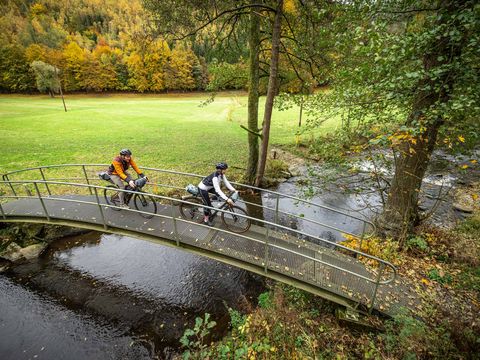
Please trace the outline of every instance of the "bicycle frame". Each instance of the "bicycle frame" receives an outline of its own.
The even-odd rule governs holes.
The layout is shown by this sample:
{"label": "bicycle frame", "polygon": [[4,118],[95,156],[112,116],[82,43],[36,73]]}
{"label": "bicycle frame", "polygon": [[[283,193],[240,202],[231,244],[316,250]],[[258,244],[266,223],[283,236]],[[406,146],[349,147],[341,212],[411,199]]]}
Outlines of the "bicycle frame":
{"label": "bicycle frame", "polygon": [[[211,214],[210,215],[210,219],[213,220],[219,211],[220,210],[224,210],[228,208],[230,206],[227,201],[228,199],[232,199],[230,195],[226,201],[225,199],[223,203],[220,207],[215,207],[212,203],[212,207],[216,209],[217,210],[212,210]],[[205,204],[203,198],[199,192],[197,195],[193,195],[194,196],[202,200],[202,204],[206,206],[209,206]],[[209,193],[209,197],[210,195],[210,194],[214,195],[213,194],[214,193]],[[215,196],[219,197],[220,196],[216,195]],[[188,193],[191,195],[192,197],[192,194]]]}

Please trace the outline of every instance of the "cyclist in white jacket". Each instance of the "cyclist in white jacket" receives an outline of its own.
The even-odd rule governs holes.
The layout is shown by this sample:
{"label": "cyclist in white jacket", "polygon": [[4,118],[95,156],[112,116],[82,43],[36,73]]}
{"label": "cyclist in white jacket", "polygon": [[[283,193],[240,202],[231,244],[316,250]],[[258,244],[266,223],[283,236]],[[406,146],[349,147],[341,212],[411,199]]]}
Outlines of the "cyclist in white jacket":
{"label": "cyclist in white jacket", "polygon": [[[211,201],[209,196],[209,192],[221,197],[223,200],[227,201],[230,205],[234,204],[233,200],[224,194],[220,187],[222,181],[228,189],[233,192],[237,192],[235,188],[230,184],[225,175],[228,168],[227,163],[220,162],[216,166],[216,171],[203,179],[198,186],[204,205],[212,207]],[[204,224],[211,226],[210,216],[211,212],[209,208],[204,208]]]}

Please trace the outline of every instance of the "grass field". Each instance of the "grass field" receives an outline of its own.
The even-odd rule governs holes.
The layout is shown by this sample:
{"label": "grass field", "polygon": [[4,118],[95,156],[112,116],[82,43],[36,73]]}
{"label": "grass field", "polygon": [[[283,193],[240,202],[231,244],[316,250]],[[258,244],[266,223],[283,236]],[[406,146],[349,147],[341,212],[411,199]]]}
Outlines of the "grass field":
{"label": "grass field", "polygon": [[[122,148],[129,147],[140,165],[187,172],[208,173],[215,163],[221,160],[244,169],[248,154],[246,131],[240,128],[240,123],[246,126],[247,112],[247,97],[245,93],[225,93],[216,97],[214,102],[206,106],[198,106],[207,98],[207,94],[157,95],[66,95],[68,112],[64,112],[61,99],[41,96],[0,95],[0,148],[2,152],[0,163],[0,173],[34,166],[73,163],[109,163],[114,155]],[[298,108],[282,112],[274,111],[271,132],[271,145],[294,144],[298,118]],[[336,121],[331,121],[324,124],[317,132],[323,132],[336,126]],[[261,98],[260,115],[263,115],[263,98]]]}

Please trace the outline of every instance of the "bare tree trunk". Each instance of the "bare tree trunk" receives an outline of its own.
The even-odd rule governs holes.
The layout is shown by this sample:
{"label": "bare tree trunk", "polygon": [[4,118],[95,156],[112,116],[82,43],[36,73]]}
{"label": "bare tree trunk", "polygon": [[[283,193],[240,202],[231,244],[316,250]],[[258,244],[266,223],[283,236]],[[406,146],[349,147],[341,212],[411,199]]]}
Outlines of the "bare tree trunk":
{"label": "bare tree trunk", "polygon": [[255,186],[260,186],[264,175],[268,150],[270,127],[274,100],[277,90],[278,71],[279,61],[280,33],[281,35],[281,24],[283,12],[283,0],[277,0],[277,7],[272,32],[272,45],[269,80],[268,84],[263,123],[262,138],[260,159],[258,164],[257,175],[255,182]]}
{"label": "bare tree trunk", "polygon": [[[259,135],[255,135],[259,132],[258,125],[258,114],[259,92],[259,57],[260,35],[260,19],[256,8],[252,8],[250,15],[249,42],[250,53],[249,58],[249,78],[248,109],[248,138],[249,152],[247,168],[245,177],[248,184],[253,184],[255,180],[257,171],[259,152],[258,139]],[[256,0],[252,0],[252,4],[256,2]]]}

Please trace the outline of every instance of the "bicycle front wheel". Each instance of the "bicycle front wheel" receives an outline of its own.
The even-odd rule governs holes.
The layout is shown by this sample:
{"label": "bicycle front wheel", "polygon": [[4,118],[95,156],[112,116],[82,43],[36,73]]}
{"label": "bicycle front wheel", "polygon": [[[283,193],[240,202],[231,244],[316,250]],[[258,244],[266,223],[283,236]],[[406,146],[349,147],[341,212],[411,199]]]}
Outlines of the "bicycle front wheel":
{"label": "bicycle front wheel", "polygon": [[143,217],[149,219],[153,217],[157,212],[157,204],[154,197],[147,195],[143,193],[138,193],[134,195],[134,205],[137,210],[142,211],[140,214]]}
{"label": "bicycle front wheel", "polygon": [[249,230],[251,223],[250,219],[243,216],[248,216],[248,213],[243,209],[239,207],[234,205],[225,209],[226,211],[221,213],[221,217],[223,222],[227,228],[229,230],[236,233],[243,233]]}
{"label": "bicycle front wheel", "polygon": [[182,217],[187,220],[199,223],[203,222],[203,202],[198,197],[191,196],[182,200],[194,203],[194,205],[183,203],[180,204],[180,213]]}
{"label": "bicycle front wheel", "polygon": [[[112,206],[116,206],[118,207],[120,205],[120,201],[118,187],[113,185],[108,185],[106,189],[104,189],[104,197],[107,204]],[[117,208],[111,207],[112,210],[119,211],[122,209],[118,208]]]}

